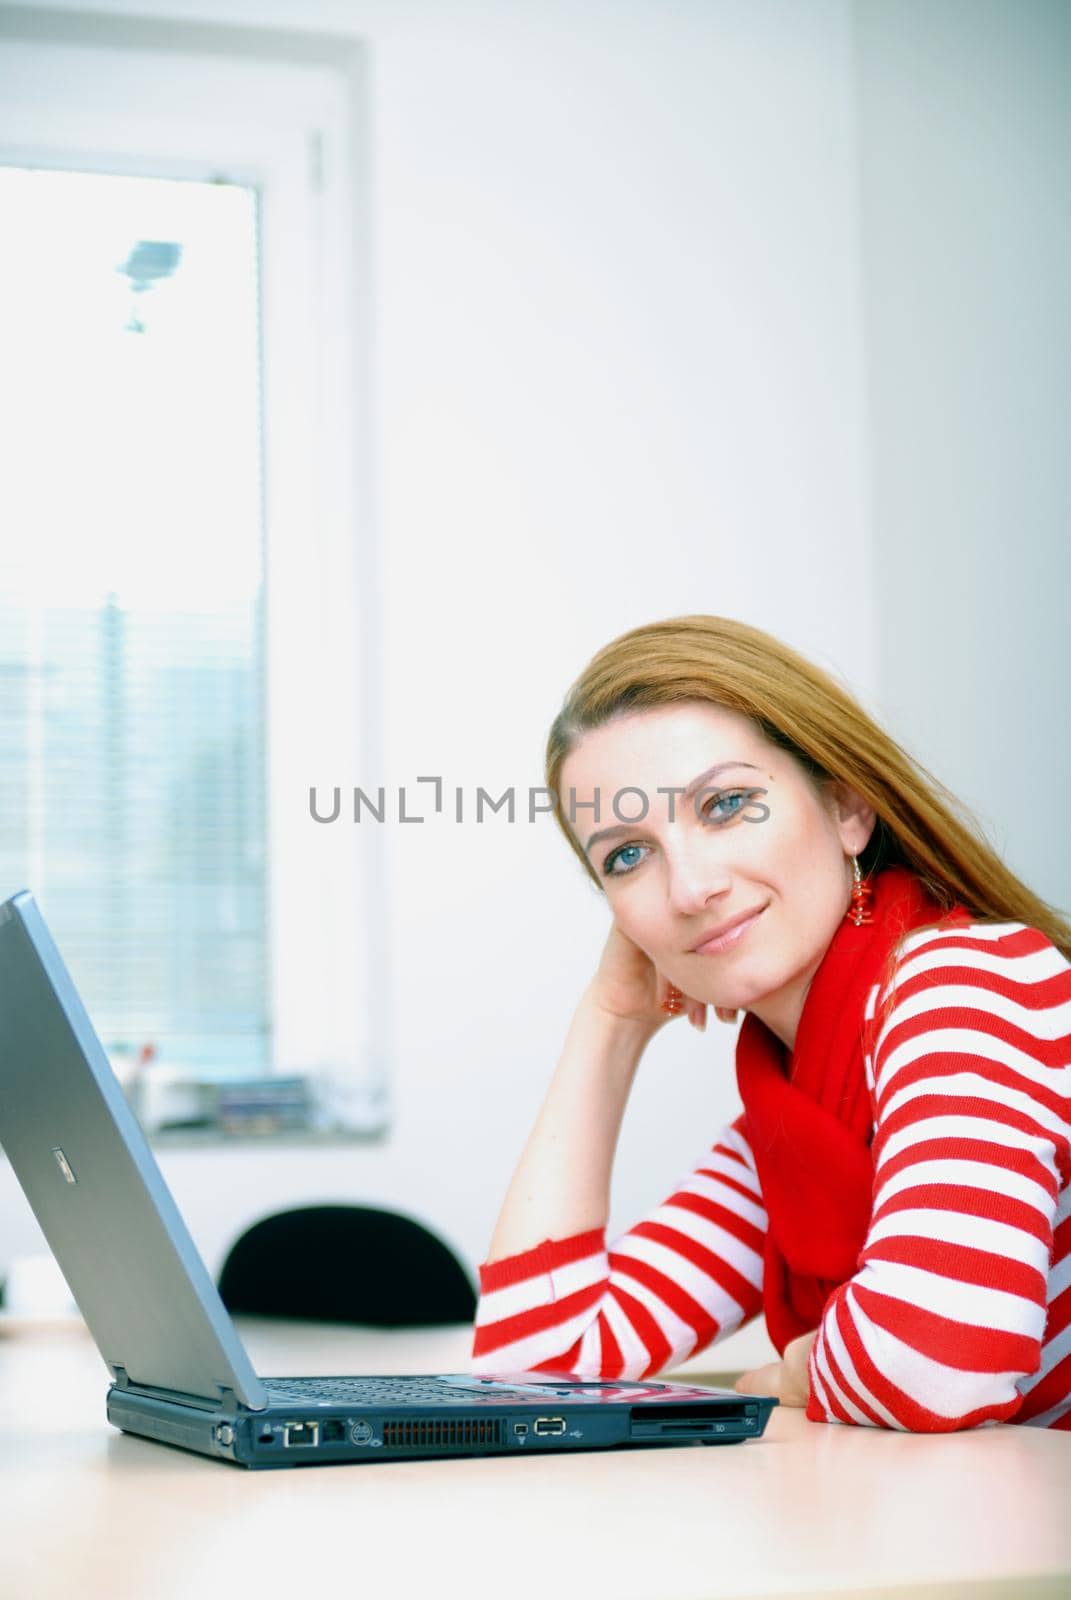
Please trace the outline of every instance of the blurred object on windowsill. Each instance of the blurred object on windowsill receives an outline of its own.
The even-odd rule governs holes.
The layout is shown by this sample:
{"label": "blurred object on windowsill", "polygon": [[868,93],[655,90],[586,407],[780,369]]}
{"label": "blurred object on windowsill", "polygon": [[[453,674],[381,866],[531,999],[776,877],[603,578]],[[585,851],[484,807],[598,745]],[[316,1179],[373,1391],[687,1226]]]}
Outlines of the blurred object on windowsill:
{"label": "blurred object on windowsill", "polygon": [[135,1066],[125,1073],[124,1091],[147,1136],[164,1143],[297,1138],[301,1141],[383,1137],[388,1127],[388,1107],[384,1095],[371,1095],[347,1073],[326,1068],[312,1074],[209,1079],[159,1060],[154,1046],[144,1045]]}

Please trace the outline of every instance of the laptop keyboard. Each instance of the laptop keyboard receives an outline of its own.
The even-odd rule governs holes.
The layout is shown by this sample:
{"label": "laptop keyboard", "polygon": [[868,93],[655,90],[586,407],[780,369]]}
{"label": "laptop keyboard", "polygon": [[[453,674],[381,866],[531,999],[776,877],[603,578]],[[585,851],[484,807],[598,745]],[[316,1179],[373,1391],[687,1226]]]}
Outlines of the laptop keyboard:
{"label": "laptop keyboard", "polygon": [[488,1398],[486,1390],[467,1390],[459,1386],[443,1384],[434,1379],[365,1376],[282,1379],[261,1379],[272,1400],[306,1399],[320,1401],[368,1405],[373,1403],[440,1404],[468,1395],[478,1394],[484,1399]]}

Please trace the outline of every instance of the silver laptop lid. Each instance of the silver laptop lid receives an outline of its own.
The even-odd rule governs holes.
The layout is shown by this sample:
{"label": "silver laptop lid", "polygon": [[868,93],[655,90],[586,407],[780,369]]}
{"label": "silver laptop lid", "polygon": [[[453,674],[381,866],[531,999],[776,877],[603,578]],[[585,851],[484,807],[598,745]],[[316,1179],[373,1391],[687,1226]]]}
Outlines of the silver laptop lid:
{"label": "silver laptop lid", "polygon": [[31,893],[23,891],[0,905],[0,1141],[113,1378],[124,1369],[129,1382],[202,1398],[217,1406],[228,1388],[246,1405],[260,1411],[269,1401],[178,1210]]}

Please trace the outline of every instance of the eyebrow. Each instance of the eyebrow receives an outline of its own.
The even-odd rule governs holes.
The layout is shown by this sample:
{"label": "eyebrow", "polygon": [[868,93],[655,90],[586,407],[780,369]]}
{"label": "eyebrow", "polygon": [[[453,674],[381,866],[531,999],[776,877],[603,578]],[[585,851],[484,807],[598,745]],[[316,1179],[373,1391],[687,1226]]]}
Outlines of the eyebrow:
{"label": "eyebrow", "polygon": [[[703,772],[691,782],[680,797],[686,800],[691,799],[712,779],[725,770],[737,767],[756,771],[760,769],[753,764],[740,761],[730,760],[715,765]],[[640,825],[641,819],[598,830],[589,838],[585,847],[585,854],[590,856],[591,847],[599,841],[629,833]]]}

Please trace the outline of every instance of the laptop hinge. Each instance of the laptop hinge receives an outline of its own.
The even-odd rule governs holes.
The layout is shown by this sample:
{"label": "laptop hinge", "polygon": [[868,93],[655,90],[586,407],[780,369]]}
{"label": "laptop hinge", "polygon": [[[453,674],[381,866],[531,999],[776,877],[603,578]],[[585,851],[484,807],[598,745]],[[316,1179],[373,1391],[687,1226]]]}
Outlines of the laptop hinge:
{"label": "laptop hinge", "polygon": [[187,1394],[166,1389],[156,1385],[138,1384],[131,1380],[125,1368],[114,1363],[107,1363],[114,1374],[115,1387],[122,1391],[160,1399],[197,1409],[223,1409],[240,1410],[245,1409],[231,1387],[217,1383],[218,1398]]}

